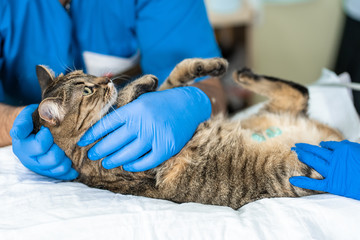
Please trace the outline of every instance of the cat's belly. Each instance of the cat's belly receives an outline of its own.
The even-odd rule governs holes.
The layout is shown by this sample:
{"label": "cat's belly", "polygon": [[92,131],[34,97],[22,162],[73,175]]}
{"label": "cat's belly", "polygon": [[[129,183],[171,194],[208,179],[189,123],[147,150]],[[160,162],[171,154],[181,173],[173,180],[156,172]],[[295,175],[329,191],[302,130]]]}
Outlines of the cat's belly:
{"label": "cat's belly", "polygon": [[240,122],[228,122],[217,118],[201,125],[191,141],[186,145],[180,153],[164,163],[157,175],[157,184],[170,200],[181,202],[190,201],[232,206],[237,207],[248,202],[265,197],[287,197],[310,195],[309,191],[294,188],[288,181],[289,177],[296,175],[304,175],[317,178],[322,177],[299,161],[295,153],[290,150],[297,142],[316,144],[322,141],[342,140],[341,134],[335,130],[317,122],[306,118],[298,118],[266,114],[266,116],[260,116]]}
{"label": "cat's belly", "polygon": [[251,143],[262,145],[262,147],[269,146],[286,145],[292,147],[296,143],[307,143],[316,145],[323,141],[338,141],[343,139],[342,134],[338,131],[314,120],[304,117],[299,117],[295,118],[292,116],[284,114],[280,115],[269,113],[247,119],[241,122],[244,138],[247,139]]}

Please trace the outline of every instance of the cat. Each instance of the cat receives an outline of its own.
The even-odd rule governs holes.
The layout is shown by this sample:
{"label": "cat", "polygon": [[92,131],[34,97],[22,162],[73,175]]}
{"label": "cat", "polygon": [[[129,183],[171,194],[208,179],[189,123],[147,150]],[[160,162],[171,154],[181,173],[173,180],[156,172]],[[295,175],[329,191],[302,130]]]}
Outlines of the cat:
{"label": "cat", "polygon": [[[297,197],[320,193],[316,191],[298,188],[290,184],[289,177],[299,175],[320,179],[321,175],[306,165],[300,162],[291,148],[297,142],[317,144],[321,141],[342,140],[343,137],[340,132],[307,117],[307,108],[309,96],[307,88],[296,83],[272,77],[257,75],[247,68],[234,72],[233,77],[236,82],[245,88],[269,98],[269,100],[258,113],[240,121],[234,121],[220,114],[200,124],[192,138],[179,153],[155,168],[144,172],[126,172],[120,167],[108,170],[103,168],[100,161],[92,161],[87,158],[87,152],[95,143],[85,147],[79,147],[77,143],[83,134],[115,105],[121,107],[147,92],[156,91],[159,79],[152,75],[145,75],[131,82],[118,91],[112,82],[106,77],[97,77],[77,71],[55,77],[52,71],[44,66],[39,65],[35,68],[42,91],[42,101],[33,115],[35,133],[42,125],[49,128],[57,145],[64,150],[67,156],[72,160],[73,166],[80,174],[75,181],[83,183],[91,187],[105,189],[118,193],[135,195],[168,200],[179,203],[190,202],[226,206],[237,209],[248,203],[262,198],[283,197]],[[195,58],[184,60],[177,65],[158,90],[184,86],[195,78],[203,76],[221,76],[226,71],[228,63],[224,58],[214,58],[206,59]]]}

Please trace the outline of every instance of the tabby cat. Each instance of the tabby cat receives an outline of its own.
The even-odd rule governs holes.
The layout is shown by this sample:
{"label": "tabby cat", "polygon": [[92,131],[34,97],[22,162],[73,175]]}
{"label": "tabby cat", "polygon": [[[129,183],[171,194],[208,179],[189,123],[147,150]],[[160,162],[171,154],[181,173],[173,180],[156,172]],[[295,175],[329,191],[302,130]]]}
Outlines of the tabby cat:
{"label": "tabby cat", "polygon": [[[109,170],[103,168],[100,161],[92,161],[87,158],[87,152],[93,144],[86,147],[79,147],[77,143],[86,130],[105,115],[113,105],[120,107],[132,101],[144,93],[157,90],[158,79],[152,75],[145,75],[130,83],[118,91],[112,82],[107,77],[97,77],[77,71],[55,77],[51,70],[39,65],[36,69],[38,78],[42,91],[42,101],[33,115],[35,133],[43,125],[49,128],[53,135],[55,143],[59,145],[73,162],[73,167],[80,173],[76,180],[92,187],[106,189],[118,193],[136,195],[169,200],[180,203],[189,202],[228,206],[235,209],[258,199],[276,197],[298,197],[318,193],[314,191],[293,187],[288,180],[290,176],[302,175],[314,178],[322,178],[318,173],[300,162],[290,148],[297,142],[316,144],[325,140],[343,140],[342,135],[337,131],[316,121],[309,119],[307,115],[308,90],[301,85],[271,77],[257,75],[245,68],[233,74],[234,80],[243,87],[270,98],[262,110],[242,121],[234,121],[220,115],[200,124],[192,138],[180,152],[154,169],[138,173],[126,172],[120,167]],[[227,70],[227,61],[221,58],[203,59],[186,59],[179,63],[159,89],[164,89],[182,86],[197,77],[209,75],[214,76],[221,76]]]}

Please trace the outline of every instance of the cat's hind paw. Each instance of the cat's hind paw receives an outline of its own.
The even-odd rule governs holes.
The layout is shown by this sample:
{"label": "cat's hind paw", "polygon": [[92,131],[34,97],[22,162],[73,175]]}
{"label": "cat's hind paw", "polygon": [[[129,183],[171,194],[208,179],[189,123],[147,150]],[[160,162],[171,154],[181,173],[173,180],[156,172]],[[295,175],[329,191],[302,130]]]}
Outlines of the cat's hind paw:
{"label": "cat's hind paw", "polygon": [[251,85],[254,81],[258,81],[261,77],[252,72],[253,71],[249,68],[245,67],[240,70],[236,71],[233,72],[233,79],[238,83],[241,85]]}

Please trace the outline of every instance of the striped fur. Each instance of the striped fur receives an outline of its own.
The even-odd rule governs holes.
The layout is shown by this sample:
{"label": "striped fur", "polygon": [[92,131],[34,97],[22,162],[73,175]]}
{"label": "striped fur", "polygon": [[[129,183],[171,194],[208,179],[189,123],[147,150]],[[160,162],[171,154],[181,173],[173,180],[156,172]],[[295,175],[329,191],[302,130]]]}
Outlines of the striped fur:
{"label": "striped fur", "polygon": [[[189,202],[228,206],[236,209],[248,203],[259,199],[273,197],[297,197],[318,193],[314,191],[297,188],[291,185],[288,180],[292,175],[303,175],[316,178],[322,178],[318,173],[299,162],[296,155],[289,149],[297,142],[305,142],[315,144],[325,140],[341,140],[343,136],[337,131],[307,117],[308,92],[306,88],[298,84],[275,78],[257,75],[246,69],[234,73],[234,80],[245,88],[268,97],[269,101],[259,113],[241,121],[233,121],[223,116],[216,116],[199,125],[193,137],[179,153],[156,168],[145,172],[135,173],[123,171],[121,167],[109,170],[102,168],[101,161],[92,161],[88,159],[86,153],[91,146],[81,148],[76,145],[82,134],[104,115],[110,107],[109,102],[115,97],[103,97],[105,93],[116,93],[108,80],[76,72],[54,78],[43,90],[44,101],[50,98],[61,99],[62,107],[68,110],[62,121],[55,125],[51,124],[41,117],[41,103],[38,111],[33,116],[36,129],[41,125],[49,127],[54,136],[54,140],[66,153],[73,162],[73,166],[79,173],[78,181],[93,187],[107,189],[114,192],[169,200],[180,203]],[[160,89],[165,89],[185,85],[194,78],[207,75],[218,76],[226,72],[227,64],[225,59],[216,58],[212,59],[187,59],[178,64]],[[117,105],[122,106],[146,92],[154,91],[157,86],[157,78],[151,75],[145,75],[125,87],[116,94]],[[91,96],[86,97],[79,93],[89,81],[96,90]],[[281,134],[274,137],[266,136],[266,130],[272,127],[281,128]],[[42,85],[51,78],[46,75],[49,70],[39,69],[39,80]],[[252,138],[254,133],[264,135],[266,140],[259,142]]]}

